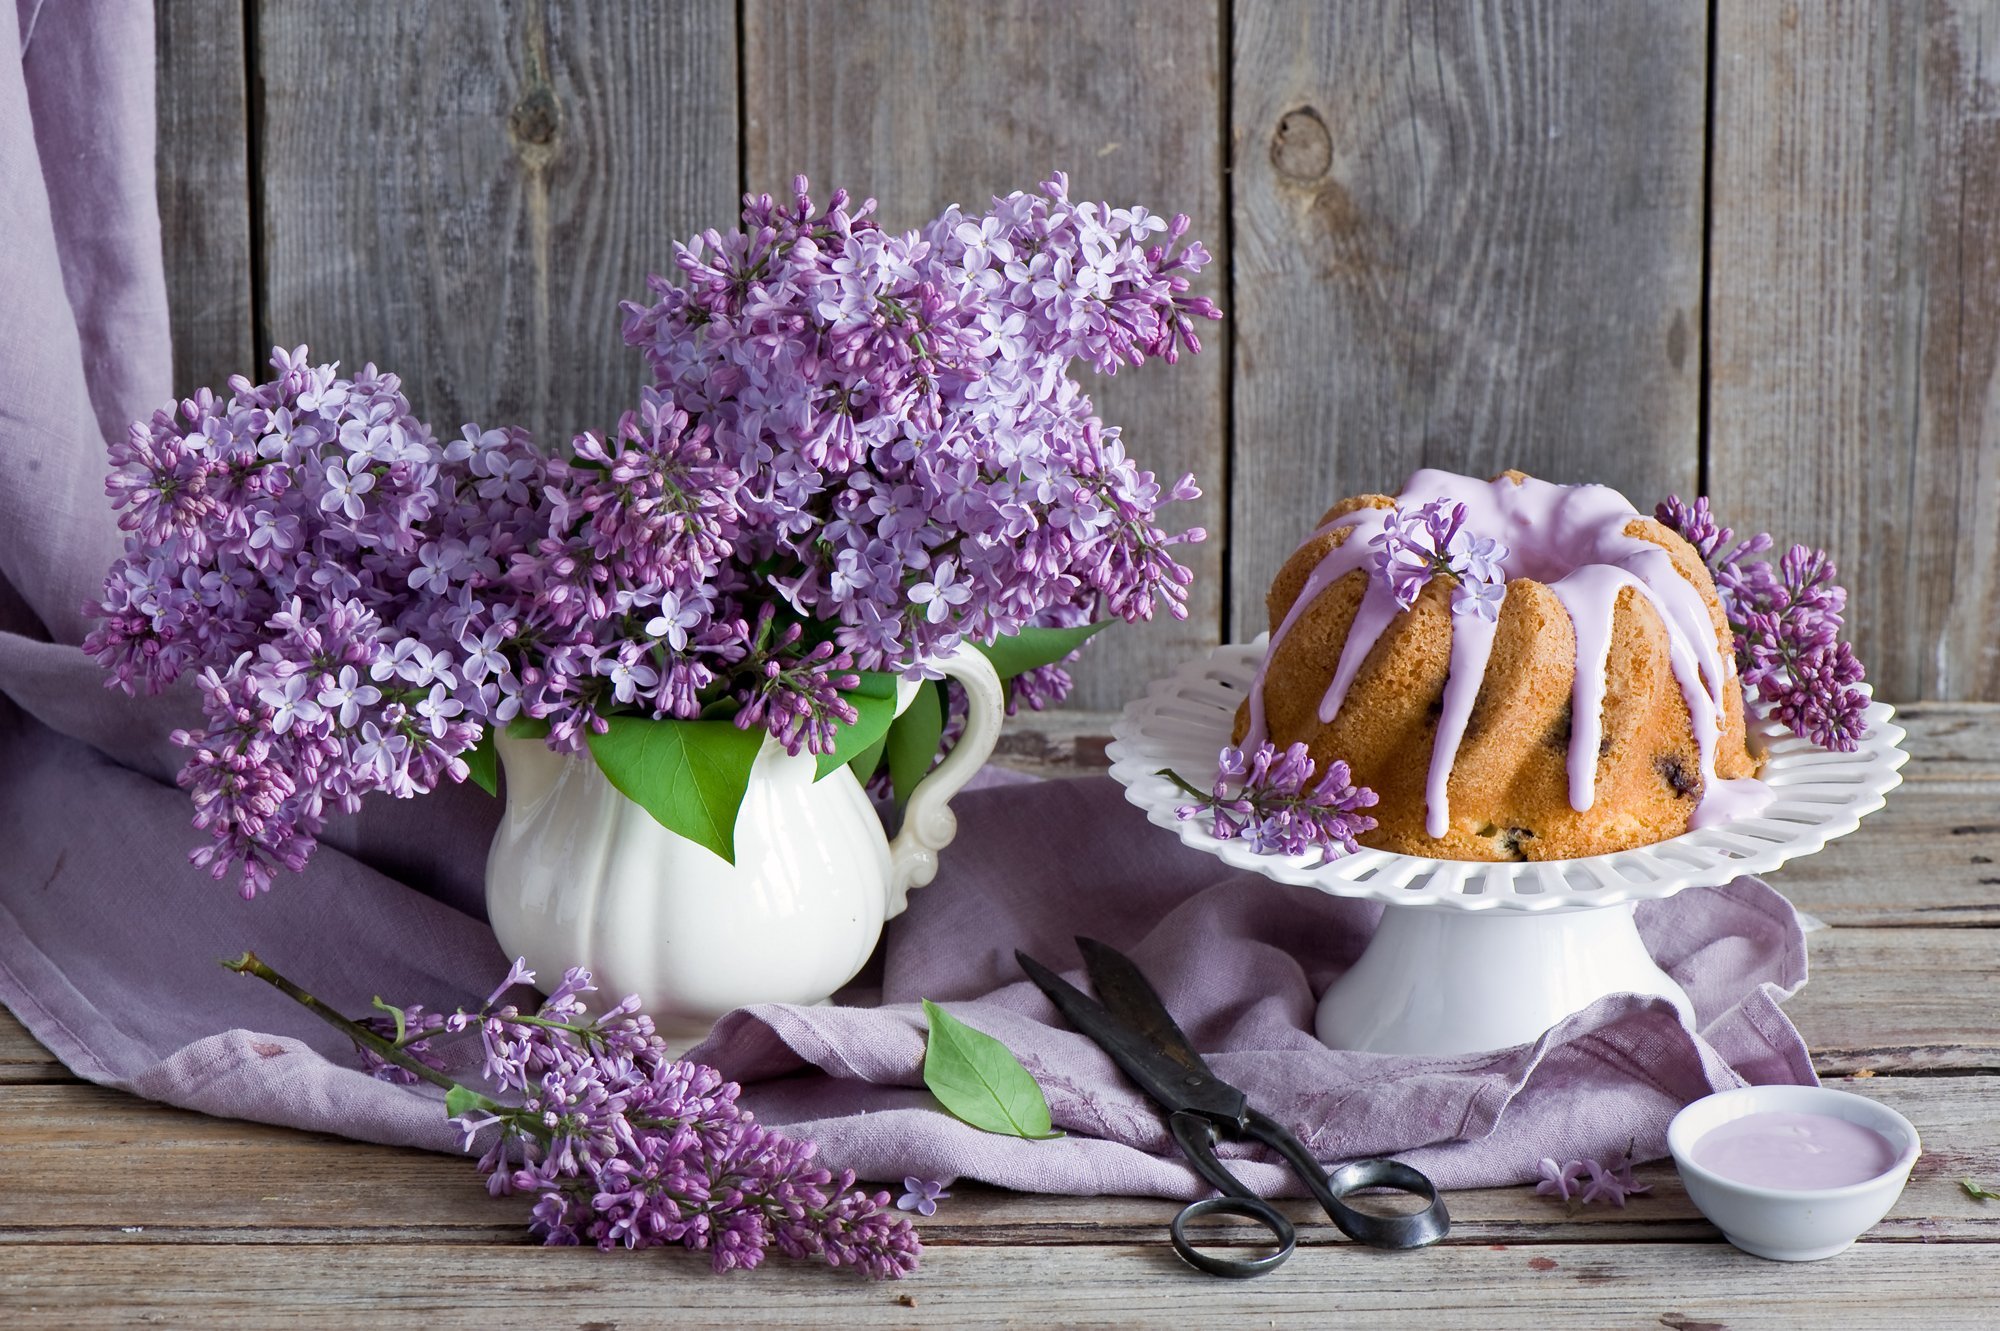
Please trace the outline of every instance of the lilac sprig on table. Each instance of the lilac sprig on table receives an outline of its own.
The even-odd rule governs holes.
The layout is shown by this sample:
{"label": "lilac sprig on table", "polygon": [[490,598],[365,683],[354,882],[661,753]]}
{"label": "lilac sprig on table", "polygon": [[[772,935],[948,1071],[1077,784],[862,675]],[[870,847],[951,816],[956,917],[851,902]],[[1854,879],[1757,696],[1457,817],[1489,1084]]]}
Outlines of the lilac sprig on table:
{"label": "lilac sprig on table", "polygon": [[1267,741],[1248,754],[1234,746],[1221,749],[1212,786],[1205,792],[1170,770],[1162,773],[1199,802],[1177,808],[1179,819],[1209,818],[1214,836],[1221,840],[1244,840],[1256,853],[1298,855],[1317,849],[1326,860],[1356,851],[1359,836],[1376,827],[1376,819],[1359,811],[1378,803],[1378,796],[1370,789],[1354,786],[1347,763],[1336,760],[1315,780],[1316,766],[1304,743],[1296,742],[1282,750]]}
{"label": "lilac sprig on table", "polygon": [[[527,1013],[502,999],[536,977],[519,959],[479,1009],[442,1014],[375,1002],[385,1015],[358,1022],[345,1018],[248,953],[224,966],[268,982],[350,1036],[371,1070],[384,1079],[428,1082],[447,1090],[445,1108],[465,1134],[466,1148],[491,1129],[493,1138],[477,1164],[493,1195],[533,1194],[530,1231],[548,1245],[594,1244],[603,1250],[679,1245],[708,1252],[714,1271],[757,1267],[771,1248],[793,1258],[815,1258],[879,1278],[898,1278],[915,1270],[922,1247],[909,1221],[890,1206],[890,1194],[858,1191],[851,1171],[834,1174],[815,1161],[815,1146],[766,1128],[738,1103],[739,1088],[712,1068],[672,1057],[633,996],[593,1017],[581,999],[594,990],[588,970],[571,969],[537,1009]],[[484,1055],[481,1078],[495,1095],[463,1085],[446,1072],[433,1041],[476,1031]]]}
{"label": "lilac sprig on table", "polygon": [[1652,1185],[1639,1183],[1633,1177],[1633,1146],[1629,1146],[1618,1166],[1608,1167],[1595,1158],[1573,1159],[1559,1165],[1553,1158],[1545,1157],[1539,1163],[1541,1179],[1535,1186],[1535,1193],[1569,1202],[1574,1197],[1580,1206],[1602,1201],[1623,1209],[1627,1197],[1649,1193]]}
{"label": "lilac sprig on table", "polygon": [[1705,495],[1689,505],[1674,496],[1657,506],[1656,518],[1688,541],[1711,569],[1734,638],[1737,663],[1743,685],[1771,704],[1772,714],[1795,734],[1833,751],[1852,752],[1866,729],[1867,696],[1858,686],[1865,674],[1848,643],[1840,639],[1846,595],[1827,552],[1796,543],[1775,563],[1761,556],[1775,547],[1771,536],[1762,532],[1736,543],[1732,530],[1717,523]]}
{"label": "lilac sprig on table", "polygon": [[1381,531],[1371,538],[1376,576],[1387,586],[1399,608],[1407,610],[1414,605],[1425,584],[1440,574],[1453,579],[1452,612],[1475,615],[1489,622],[1496,622],[1505,591],[1504,561],[1510,551],[1493,538],[1475,537],[1463,529],[1467,512],[1465,504],[1439,499],[1411,509],[1397,508],[1390,513]]}

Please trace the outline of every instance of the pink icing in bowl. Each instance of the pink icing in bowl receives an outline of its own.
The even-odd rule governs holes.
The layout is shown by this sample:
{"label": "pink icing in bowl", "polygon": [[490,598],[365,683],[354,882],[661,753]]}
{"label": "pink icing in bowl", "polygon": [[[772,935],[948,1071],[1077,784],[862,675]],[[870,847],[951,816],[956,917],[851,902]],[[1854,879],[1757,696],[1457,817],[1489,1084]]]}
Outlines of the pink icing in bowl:
{"label": "pink icing in bowl", "polygon": [[[1757,1256],[1784,1261],[1820,1260],[1838,1254],[1884,1217],[1900,1196],[1922,1147],[1915,1127],[1897,1111],[1867,1097],[1819,1086],[1772,1085],[1740,1088],[1707,1096],[1683,1108],[1668,1127],[1668,1146],[1690,1198],[1736,1247]],[[1857,1131],[1834,1129],[1822,1133],[1819,1145],[1852,1155],[1850,1172],[1867,1175],[1854,1181],[1819,1187],[1797,1185],[1814,1181],[1811,1177],[1789,1177],[1781,1167],[1761,1175],[1784,1183],[1755,1182],[1721,1171],[1742,1160],[1707,1159],[1716,1144],[1774,1122],[1796,1125],[1818,1118],[1837,1118]],[[1764,1114],[1785,1117],[1734,1129],[1711,1141],[1712,1134]]]}

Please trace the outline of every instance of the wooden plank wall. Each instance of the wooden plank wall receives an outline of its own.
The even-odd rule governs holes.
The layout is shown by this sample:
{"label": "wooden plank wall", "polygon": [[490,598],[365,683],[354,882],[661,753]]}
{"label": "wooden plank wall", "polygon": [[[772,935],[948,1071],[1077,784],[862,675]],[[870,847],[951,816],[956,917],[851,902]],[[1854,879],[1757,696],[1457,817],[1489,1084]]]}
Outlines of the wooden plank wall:
{"label": "wooden plank wall", "polygon": [[669,261],[670,240],[729,219],[740,191],[782,189],[795,172],[878,196],[892,225],[1068,170],[1082,193],[1188,211],[1216,257],[1208,288],[1230,311],[1202,359],[1095,385],[1097,401],[1149,466],[1203,477],[1197,592],[1190,621],[1108,634],[1082,673],[1079,704],[1114,708],[1182,652],[1259,629],[1264,585],[1300,531],[1340,494],[1393,487],[1418,464],[1607,481],[1642,502],[1706,485],[1728,520],[1829,546],[1848,574],[1859,649],[1885,697],[2000,699],[2000,0],[1802,4],[1769,0],[1457,7],[1308,0],[876,1],[588,0],[159,0],[160,164],[180,390],[218,382],[279,342],[398,370],[440,433],[466,420],[523,422],[551,441],[611,421],[636,390],[639,363],[619,345],[614,304]]}

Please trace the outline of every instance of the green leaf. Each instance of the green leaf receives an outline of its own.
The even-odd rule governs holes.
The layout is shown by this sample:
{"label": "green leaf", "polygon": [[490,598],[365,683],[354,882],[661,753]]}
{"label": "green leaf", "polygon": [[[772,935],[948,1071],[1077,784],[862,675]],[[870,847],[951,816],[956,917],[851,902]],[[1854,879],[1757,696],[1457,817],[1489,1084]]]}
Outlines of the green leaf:
{"label": "green leaf", "polygon": [[832,751],[818,756],[815,780],[823,778],[859,757],[880,741],[894,720],[898,677],[890,672],[858,672],[860,682],[855,689],[844,691],[844,696],[857,710],[857,719],[854,723],[836,726],[836,744]]}
{"label": "green leaf", "polygon": [[923,1070],[924,1082],[944,1108],[960,1120],[988,1132],[1038,1140],[1063,1136],[1054,1130],[1045,1096],[1031,1075],[998,1040],[968,1026],[926,998],[922,1003],[929,1027]]}
{"label": "green leaf", "polygon": [[602,734],[587,730],[587,742],[597,764],[614,787],[647,810],[664,827],[708,849],[733,865],[735,824],[753,764],[766,733],[761,727],[743,731],[728,721],[657,720],[617,716],[606,718],[608,729]]}
{"label": "green leaf", "polygon": [[1983,1201],[2000,1201],[2000,1192],[1987,1188],[1970,1178],[1962,1178],[1961,1185],[1966,1193],[1973,1198]]}
{"label": "green leaf", "polygon": [[1038,667],[1059,662],[1092,636],[1114,621],[1107,621],[1067,628],[1028,627],[998,638],[992,644],[974,644],[988,659],[998,676],[1004,680]]}
{"label": "green leaf", "polygon": [[498,795],[497,755],[492,729],[487,727],[477,744],[460,755],[468,766],[470,779],[490,795]]}
{"label": "green leaf", "polygon": [[881,765],[887,742],[886,730],[868,749],[853,759],[849,766],[857,781],[865,785],[873,776]]}
{"label": "green leaf", "polygon": [[907,801],[910,793],[929,771],[940,744],[945,716],[945,698],[942,681],[935,681],[921,688],[911,705],[888,731],[886,748],[895,800],[899,806]]}
{"label": "green leaf", "polygon": [[506,726],[507,733],[510,737],[526,739],[546,739],[550,732],[551,727],[546,720],[527,717],[517,717]]}
{"label": "green leaf", "polygon": [[407,1017],[404,1009],[386,1003],[378,994],[373,998],[372,1005],[375,1009],[391,1015],[394,1021],[395,1029],[393,1043],[400,1046],[406,1038],[406,1025]]}
{"label": "green leaf", "polygon": [[474,1090],[462,1085],[455,1085],[446,1093],[445,1104],[448,1117],[457,1118],[473,1112],[494,1112],[502,1107],[497,1102]]}

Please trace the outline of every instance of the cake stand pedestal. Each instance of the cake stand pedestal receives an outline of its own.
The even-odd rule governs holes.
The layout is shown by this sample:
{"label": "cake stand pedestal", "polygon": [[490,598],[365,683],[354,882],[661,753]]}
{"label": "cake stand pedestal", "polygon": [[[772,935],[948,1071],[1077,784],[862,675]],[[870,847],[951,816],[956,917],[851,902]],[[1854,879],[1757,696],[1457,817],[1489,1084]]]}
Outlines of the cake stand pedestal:
{"label": "cake stand pedestal", "polygon": [[1633,902],[1601,908],[1553,913],[1451,911],[1419,906],[1387,906],[1371,941],[1358,961],[1328,988],[1317,1011],[1316,1034],[1333,1048],[1426,1055],[1449,1055],[1504,1048],[1534,1040],[1564,1017],[1612,993],[1640,993],[1669,999],[1692,1030],[1694,1010],[1684,990],[1653,962],[1636,929]]}
{"label": "cake stand pedestal", "polygon": [[1817,851],[1881,806],[1908,758],[1890,706],[1870,702],[1865,735],[1855,753],[1831,753],[1791,734],[1753,705],[1749,725],[1775,799],[1762,813],[1644,847],[1574,860],[1496,863],[1439,860],[1367,849],[1326,863],[1313,856],[1259,855],[1239,840],[1218,840],[1205,820],[1177,818],[1187,797],[1165,770],[1205,787],[1220,749],[1229,743],[1234,714],[1264,654],[1263,638],[1191,660],[1124,709],[1107,754],[1129,800],[1188,845],[1272,880],[1384,903],[1383,918],[1363,955],[1322,997],[1316,1022],[1318,1037],[1332,1047],[1407,1054],[1452,1055],[1504,1048],[1534,1040],[1559,1021],[1611,993],[1664,996],[1690,1024],[1693,1012],[1685,992],[1652,961],[1636,929],[1633,905],[1693,887],[1720,885]]}

